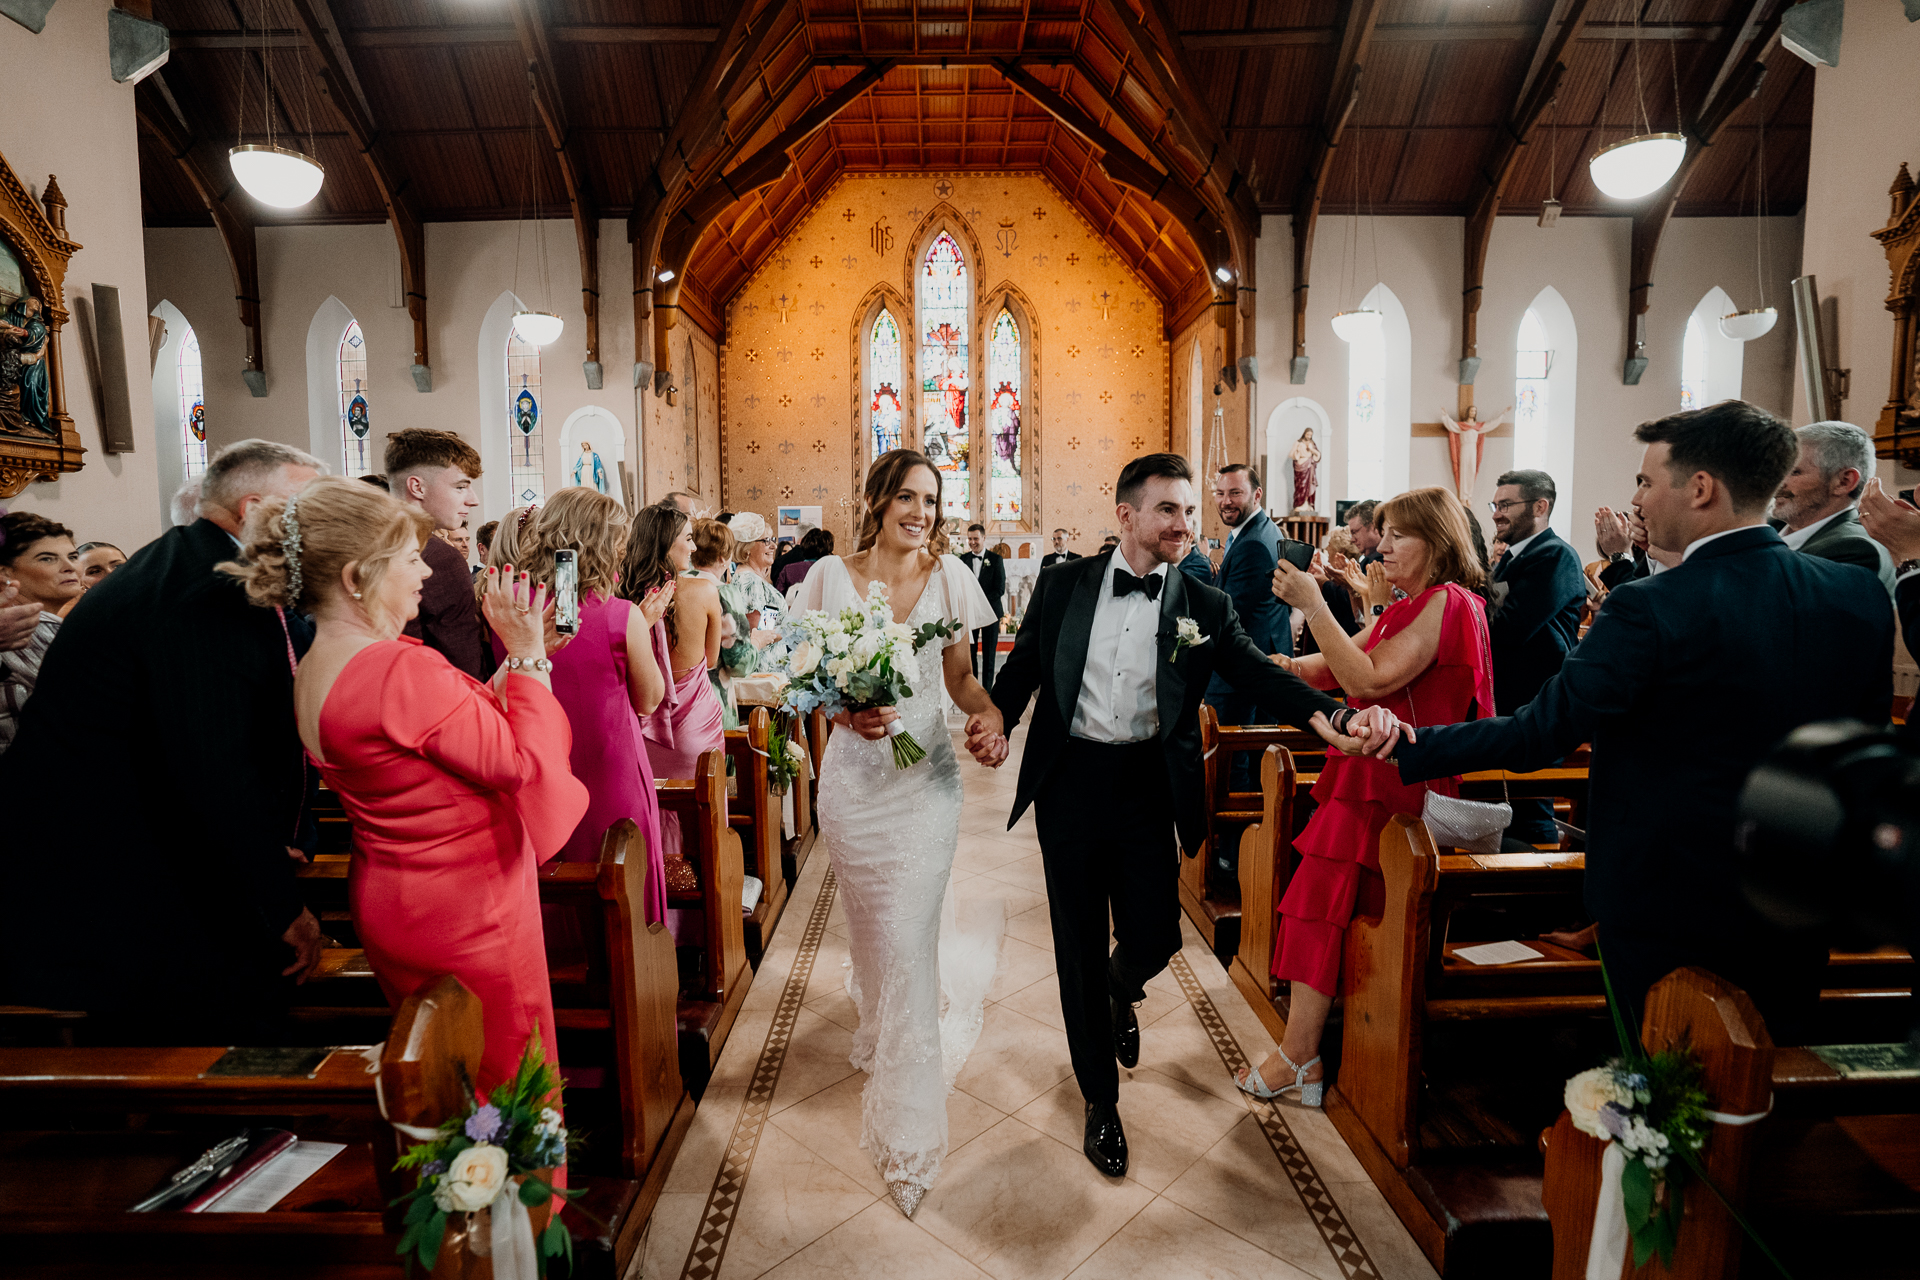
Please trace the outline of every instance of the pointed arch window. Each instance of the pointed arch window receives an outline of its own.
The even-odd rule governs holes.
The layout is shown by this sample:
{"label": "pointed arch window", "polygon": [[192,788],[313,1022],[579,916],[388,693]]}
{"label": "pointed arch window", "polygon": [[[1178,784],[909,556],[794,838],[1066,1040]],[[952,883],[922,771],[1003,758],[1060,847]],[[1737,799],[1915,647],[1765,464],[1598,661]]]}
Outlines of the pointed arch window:
{"label": "pointed arch window", "polygon": [[1386,414],[1385,409],[1387,368],[1386,343],[1382,325],[1363,326],[1361,332],[1348,343],[1348,489],[1355,498],[1376,497],[1385,491]]}
{"label": "pointed arch window", "polygon": [[543,399],[539,348],[520,339],[517,334],[510,334],[506,346],[506,418],[509,436],[512,501],[515,506],[544,501],[545,495],[543,421]]}
{"label": "pointed arch window", "polygon": [[208,461],[206,412],[204,402],[202,361],[197,335],[189,323],[180,342],[176,358],[176,374],[179,391],[180,438],[185,475],[189,478],[204,475]]}
{"label": "pointed arch window", "polygon": [[1684,335],[1681,368],[1681,407],[1683,411],[1704,408],[1708,402],[1708,338],[1705,322],[1697,311],[1689,318]]}
{"label": "pointed arch window", "polygon": [[337,363],[343,459],[342,474],[350,477],[365,474],[372,468],[369,461],[370,413],[366,394],[367,360],[364,336],[356,319],[348,323],[341,338]]}
{"label": "pointed arch window", "polygon": [[891,311],[883,308],[876,317],[869,333],[868,358],[868,425],[870,460],[902,445],[901,359],[902,351],[899,325]]}
{"label": "pointed arch window", "polygon": [[1516,371],[1514,425],[1516,466],[1539,467],[1551,419],[1550,375],[1554,355],[1546,326],[1534,310],[1530,309],[1524,314],[1516,340]]}
{"label": "pointed arch window", "polygon": [[991,449],[989,518],[998,522],[1023,520],[1026,509],[1023,473],[1022,403],[1022,370],[1023,346],[1020,328],[1011,311],[1003,306],[994,322],[989,336],[987,384],[991,390],[987,413]]}
{"label": "pointed arch window", "polygon": [[972,517],[972,455],[968,413],[971,280],[963,251],[950,233],[943,231],[935,237],[922,260],[917,277],[917,322],[920,346],[922,449],[941,472],[946,517],[966,521]]}

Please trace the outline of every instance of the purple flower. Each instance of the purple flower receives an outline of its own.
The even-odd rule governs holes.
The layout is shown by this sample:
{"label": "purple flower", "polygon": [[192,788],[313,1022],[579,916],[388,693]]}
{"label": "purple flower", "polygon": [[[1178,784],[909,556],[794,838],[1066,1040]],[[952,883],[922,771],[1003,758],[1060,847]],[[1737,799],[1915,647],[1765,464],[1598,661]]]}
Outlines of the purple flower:
{"label": "purple flower", "polygon": [[422,1166],[422,1176],[436,1176],[445,1172],[447,1166],[445,1161],[439,1160],[433,1160]]}
{"label": "purple flower", "polygon": [[1609,1102],[1602,1105],[1598,1111],[1598,1119],[1601,1126],[1616,1140],[1624,1138],[1628,1125],[1629,1114],[1616,1103]]}
{"label": "purple flower", "polygon": [[490,1141],[498,1135],[502,1127],[502,1117],[498,1108],[490,1103],[480,1107],[465,1122],[464,1131],[467,1136],[477,1142]]}

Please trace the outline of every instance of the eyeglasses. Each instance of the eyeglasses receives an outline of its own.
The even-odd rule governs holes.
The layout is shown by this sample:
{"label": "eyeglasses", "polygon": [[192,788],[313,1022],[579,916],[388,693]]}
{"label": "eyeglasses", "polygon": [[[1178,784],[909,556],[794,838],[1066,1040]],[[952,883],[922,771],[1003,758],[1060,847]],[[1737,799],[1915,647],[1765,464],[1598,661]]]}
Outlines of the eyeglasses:
{"label": "eyeglasses", "polygon": [[1490,501],[1487,506],[1491,512],[1497,515],[1502,513],[1509,507],[1524,507],[1532,505],[1527,500],[1505,500],[1503,501]]}

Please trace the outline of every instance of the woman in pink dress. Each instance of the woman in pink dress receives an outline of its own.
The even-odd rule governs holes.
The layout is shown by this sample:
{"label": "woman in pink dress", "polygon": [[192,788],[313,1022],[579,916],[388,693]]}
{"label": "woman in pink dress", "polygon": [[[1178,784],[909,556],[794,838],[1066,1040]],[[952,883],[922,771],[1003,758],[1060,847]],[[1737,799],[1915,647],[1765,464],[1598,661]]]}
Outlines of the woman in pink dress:
{"label": "woman in pink dress", "polygon": [[[719,661],[723,612],[717,587],[706,579],[681,577],[689,570],[694,549],[690,517],[673,507],[655,505],[642,510],[635,519],[627,545],[619,593],[629,601],[644,602],[652,591],[671,583],[675,588],[672,604],[659,625],[665,636],[670,666],[666,695],[651,714],[643,718],[643,731],[655,778],[691,779],[700,754],[724,746],[723,709],[708,673]],[[682,852],[678,815],[666,812],[660,816],[662,841],[671,856]]]}
{"label": "woman in pink dress", "polygon": [[[1351,706],[1385,705],[1410,727],[1446,724],[1493,715],[1493,684],[1484,603],[1474,590],[1485,578],[1460,503],[1442,488],[1408,491],[1382,504],[1376,515],[1382,561],[1369,573],[1367,599],[1375,613],[1366,629],[1351,638],[1331,616],[1316,580],[1282,561],[1275,575],[1274,595],[1304,612],[1321,652],[1297,659],[1275,658],[1317,689],[1343,689]],[[1293,846],[1301,856],[1281,902],[1272,973],[1291,982],[1291,1007],[1284,1040],[1273,1055],[1239,1075],[1240,1088],[1255,1095],[1319,1107],[1325,1088],[1318,1046],[1338,983],[1346,929],[1356,914],[1377,915],[1384,908],[1384,885],[1378,866],[1378,841],[1392,814],[1421,814],[1427,789],[1457,796],[1458,778],[1405,786],[1393,765],[1374,758],[1332,751],[1312,793],[1318,807]]]}
{"label": "woman in pink dress", "polygon": [[355,480],[321,477],[287,501],[267,500],[250,517],[240,573],[255,604],[309,609],[318,632],[294,679],[295,710],[302,742],[354,822],[351,915],[377,979],[395,1005],[439,973],[456,975],[483,1003],[486,1044],[475,1085],[483,1093],[511,1075],[536,1031],[548,1062],[559,1065],[535,870],[563,846],[587,808],[587,789],[567,770],[572,731],[550,684],[548,653],[558,647],[544,588],[507,568],[488,570],[485,618],[506,642],[507,659],[487,686],[457,670],[438,652],[400,636],[430,573],[419,552],[431,530],[424,515]]}
{"label": "woman in pink dress", "polygon": [[[648,924],[665,920],[666,896],[658,806],[653,772],[641,730],[641,718],[652,714],[663,700],[670,657],[660,623],[675,595],[672,581],[651,589],[637,605],[615,595],[629,519],[619,500],[578,485],[558,491],[544,507],[516,508],[503,520],[488,554],[491,567],[514,565],[538,582],[552,583],[555,550],[576,551],[580,627],[571,642],[553,656],[552,687],[572,726],[571,771],[589,789],[589,808],[559,855],[563,861],[597,862],[606,831],[622,818],[632,818],[645,838],[649,866],[644,914]],[[505,656],[505,643],[497,633],[491,637],[496,660]]]}

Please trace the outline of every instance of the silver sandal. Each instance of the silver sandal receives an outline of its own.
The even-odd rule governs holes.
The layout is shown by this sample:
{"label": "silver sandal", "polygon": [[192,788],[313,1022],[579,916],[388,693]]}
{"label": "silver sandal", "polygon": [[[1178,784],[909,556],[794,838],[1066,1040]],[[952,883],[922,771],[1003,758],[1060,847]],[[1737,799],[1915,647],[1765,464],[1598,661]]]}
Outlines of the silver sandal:
{"label": "silver sandal", "polygon": [[1322,1060],[1318,1055],[1305,1064],[1296,1064],[1277,1046],[1276,1051],[1286,1066],[1294,1071],[1294,1082],[1276,1089],[1269,1088],[1262,1077],[1258,1065],[1250,1066],[1245,1079],[1235,1078],[1236,1085],[1241,1091],[1264,1101],[1281,1101],[1307,1108],[1322,1109],[1326,1080],[1307,1082],[1304,1078],[1306,1071]]}

